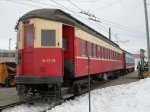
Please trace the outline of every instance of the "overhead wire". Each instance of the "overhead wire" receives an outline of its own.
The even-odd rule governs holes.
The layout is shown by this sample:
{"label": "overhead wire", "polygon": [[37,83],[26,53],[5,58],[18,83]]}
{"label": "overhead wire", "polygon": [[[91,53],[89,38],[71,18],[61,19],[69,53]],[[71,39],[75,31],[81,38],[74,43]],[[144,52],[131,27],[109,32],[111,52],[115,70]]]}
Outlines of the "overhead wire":
{"label": "overhead wire", "polygon": [[[112,24],[123,28],[128,29],[128,31],[131,30],[129,31],[133,31],[137,33],[144,33],[142,32],[141,32],[130,27],[116,23],[109,20],[105,20],[107,19],[96,17],[99,19],[103,21],[106,21],[108,23],[103,22],[104,24],[108,24],[108,25]],[[120,29],[120,28],[119,27],[119,29]],[[110,23],[110,24],[109,24],[109,23]]]}
{"label": "overhead wire", "polygon": [[132,33],[133,33],[137,35],[144,35],[139,32],[132,30],[130,30],[130,29],[119,26],[117,25],[116,27],[115,25],[103,22],[101,22],[101,23],[110,27],[112,26],[112,27],[117,29],[126,31]]}
{"label": "overhead wire", "polygon": [[19,2],[12,0],[4,0],[7,1],[14,3],[20,4],[28,6],[30,6],[38,8],[44,8],[39,6],[38,6],[25,3],[21,2]]}
{"label": "overhead wire", "polygon": [[[120,25],[116,23],[107,20],[108,20],[102,19],[113,24],[117,25],[117,26],[111,25],[111,26],[113,26],[117,28],[117,27],[120,27],[118,29],[126,30],[126,31],[129,31],[133,33],[134,32],[134,33],[141,33],[139,31],[137,31],[126,26]],[[74,5],[75,7],[82,11],[83,10],[69,0],[66,0],[69,1],[71,4]],[[100,22],[104,24],[107,24],[108,25],[107,23],[104,22]],[[99,18],[95,16],[97,18],[101,20],[102,18]],[[123,0],[119,0],[119,2]],[[118,2],[118,1],[117,1]],[[109,25],[110,25],[110,24]]]}
{"label": "overhead wire", "polygon": [[[10,2],[19,3],[19,4],[28,5],[29,6],[37,7],[37,8],[43,8],[43,7],[40,7],[35,5],[27,4],[26,3],[22,3],[22,2],[16,2],[16,1],[12,1],[12,0],[6,0],[6,1],[10,1]],[[97,26],[99,28],[101,27],[101,28],[103,28],[103,30],[104,30],[108,32],[108,29],[106,27],[102,26],[100,23],[97,22],[100,25],[100,27],[94,24],[92,22],[90,22],[91,23],[95,26]],[[58,5],[68,10],[68,8],[65,7],[66,7],[61,5],[62,5],[54,1],[54,3],[56,3]],[[45,3],[38,2],[36,1],[36,3],[45,4],[45,5],[49,5],[49,4],[45,4]],[[74,11],[69,9],[69,11],[71,11],[71,12],[76,12],[76,13],[79,13],[80,12]],[[103,24],[111,25],[106,23],[107,23],[101,22]],[[81,16],[78,15],[78,17],[80,17],[81,18]],[[113,23],[112,21],[111,23],[116,24],[116,23]],[[33,0],[29,0],[29,1],[33,1]],[[49,0],[53,2],[53,0]],[[108,21],[108,20],[105,20],[105,21]],[[126,26],[123,26],[123,27],[126,27]],[[129,31],[129,30],[126,30],[126,31]],[[117,24],[118,26],[119,24]],[[122,29],[125,30],[125,29]],[[100,18],[100,19],[102,19]],[[67,0],[68,1],[68,0]],[[35,2],[35,1],[34,1]],[[82,10],[82,9],[81,10]],[[84,19],[85,19],[85,18]],[[104,19],[103,19],[104,20]],[[89,22],[89,21],[88,21]],[[95,21],[96,22],[96,21]],[[110,22],[110,21],[109,21]],[[116,27],[117,28],[117,27]],[[128,28],[128,27],[127,27]],[[120,29],[120,28],[119,28]],[[115,33],[114,34],[115,34]]]}
{"label": "overhead wire", "polygon": [[60,4],[53,0],[48,0],[64,8],[69,11],[76,12],[76,11],[71,10],[64,6]]}
{"label": "overhead wire", "polygon": [[81,11],[83,10],[71,1],[69,0],[66,0],[74,6]]}
{"label": "overhead wire", "polygon": [[[108,22],[117,25],[117,26],[111,25],[112,26],[114,27],[117,28],[118,25],[120,30],[120,27],[125,27],[126,29],[122,29],[123,30],[129,31],[129,29],[132,30],[132,33],[134,31],[136,33],[140,31],[136,31],[128,27],[109,21],[105,19],[102,19],[102,18],[97,18]],[[14,3],[24,4],[24,5],[33,6],[33,7],[37,7],[37,8],[44,8],[39,6],[31,5],[32,4],[22,3],[22,2],[17,2],[18,1],[6,0],[6,1],[14,2]],[[77,12],[77,11],[73,11],[73,10],[71,10],[56,2],[54,0],[49,0],[53,2],[56,4],[70,11]],[[54,5],[46,4],[47,3],[37,2],[38,1],[28,0],[34,2],[42,4],[52,6]],[[111,24],[105,23],[105,22],[102,22],[103,24],[110,25]],[[81,11],[82,9],[78,7]],[[76,6],[76,5],[73,5]],[[71,3],[73,3],[71,2]],[[68,0],[67,0],[68,1]],[[70,0],[69,0],[70,1]],[[60,7],[59,7],[60,8]],[[126,30],[127,29],[127,30]]]}
{"label": "overhead wire", "polygon": [[119,0],[115,2],[113,2],[103,7],[98,8],[93,11],[100,11],[105,8],[109,7],[113,5],[116,5],[118,3],[122,1],[123,0]]}
{"label": "overhead wire", "polygon": [[[92,2],[96,0],[72,0],[70,1],[81,2]],[[59,1],[68,1],[66,0],[56,0]]]}
{"label": "overhead wire", "polygon": [[[33,0],[28,0],[28,1],[41,4],[54,7],[58,7],[54,5],[51,5],[47,3],[40,2],[36,0],[37,1]],[[59,8],[61,8],[60,6]]]}
{"label": "overhead wire", "polygon": [[[28,6],[36,7],[36,8],[44,8],[44,7],[40,7],[35,5],[31,5],[32,4],[22,3],[22,2],[12,1],[12,0],[5,0],[10,2],[17,3],[17,4],[27,5]],[[97,25],[91,22],[91,21],[88,21],[88,18],[84,18],[78,15],[78,17],[80,17],[80,18],[84,19],[84,20],[87,19],[86,21],[90,22],[92,24],[95,26],[99,28],[102,28]],[[36,2],[36,3],[44,4],[40,2]],[[75,11],[72,10],[68,10],[72,12],[72,11],[75,12]],[[35,1],[32,0],[29,0],[29,1],[32,1],[35,2]],[[44,3],[45,5],[49,5]],[[78,13],[77,11],[76,13]],[[105,30],[105,31],[107,31]],[[66,8],[65,8],[66,9]],[[77,15],[77,14],[76,14]],[[104,28],[103,28],[104,29]]]}

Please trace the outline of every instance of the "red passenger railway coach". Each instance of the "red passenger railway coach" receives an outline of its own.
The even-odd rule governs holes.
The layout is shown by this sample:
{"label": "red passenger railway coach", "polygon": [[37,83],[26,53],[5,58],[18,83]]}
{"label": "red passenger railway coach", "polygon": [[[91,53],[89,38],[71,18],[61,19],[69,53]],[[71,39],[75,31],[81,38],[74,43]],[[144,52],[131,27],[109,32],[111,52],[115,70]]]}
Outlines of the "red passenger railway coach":
{"label": "red passenger railway coach", "polygon": [[48,97],[62,98],[64,87],[68,91],[65,93],[80,94],[81,90],[86,88],[88,71],[88,57],[90,57],[90,72],[92,80],[97,80],[105,75],[109,76],[113,76],[117,77],[119,74],[123,74],[125,71],[133,70],[134,63],[130,64],[131,65],[128,69],[126,66],[126,61],[125,56],[126,52],[122,50],[119,46],[93,29],[61,10],[57,9],[39,9],[27,13],[20,18],[16,27],[18,31],[17,43],[18,47],[18,56],[17,73],[16,80],[17,90],[20,96],[26,96],[30,94],[34,94],[45,95]]}

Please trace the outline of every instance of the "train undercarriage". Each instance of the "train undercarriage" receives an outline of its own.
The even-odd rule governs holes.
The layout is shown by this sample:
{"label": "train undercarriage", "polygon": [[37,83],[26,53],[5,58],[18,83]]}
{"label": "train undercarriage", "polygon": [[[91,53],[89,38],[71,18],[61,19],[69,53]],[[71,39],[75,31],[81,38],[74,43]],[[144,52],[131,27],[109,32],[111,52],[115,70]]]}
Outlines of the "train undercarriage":
{"label": "train undercarriage", "polygon": [[[71,78],[64,77],[63,82],[51,83],[32,84],[18,83],[16,84],[16,88],[20,97],[22,101],[29,102],[34,102],[35,99],[41,99],[41,98],[45,100],[46,101],[50,102],[58,100],[62,100],[68,97],[73,96],[77,96],[82,94],[88,91],[88,77],[86,76],[87,77],[77,78]],[[99,74],[95,74],[91,76],[91,84],[95,82],[96,82],[109,79],[117,79],[120,75],[124,75],[126,74],[134,71],[134,68],[130,69],[124,70],[119,70],[111,72],[103,73]]]}

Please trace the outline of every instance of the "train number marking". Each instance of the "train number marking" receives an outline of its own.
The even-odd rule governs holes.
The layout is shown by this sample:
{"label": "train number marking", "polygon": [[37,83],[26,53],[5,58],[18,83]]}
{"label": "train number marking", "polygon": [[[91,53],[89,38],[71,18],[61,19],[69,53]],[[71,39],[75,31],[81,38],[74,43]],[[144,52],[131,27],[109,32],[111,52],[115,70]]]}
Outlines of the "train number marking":
{"label": "train number marking", "polygon": [[55,63],[56,61],[56,59],[42,59],[42,62],[45,63]]}

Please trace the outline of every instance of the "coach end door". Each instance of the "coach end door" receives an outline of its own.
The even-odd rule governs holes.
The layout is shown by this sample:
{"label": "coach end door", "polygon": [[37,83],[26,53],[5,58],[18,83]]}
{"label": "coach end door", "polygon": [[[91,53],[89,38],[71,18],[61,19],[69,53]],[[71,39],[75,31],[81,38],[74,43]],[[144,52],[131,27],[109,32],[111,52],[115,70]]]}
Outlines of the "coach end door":
{"label": "coach end door", "polygon": [[23,74],[29,75],[33,74],[33,55],[34,41],[34,26],[32,25],[27,25],[29,26],[25,26],[24,29],[24,47],[22,56],[23,56],[22,62],[23,66]]}

